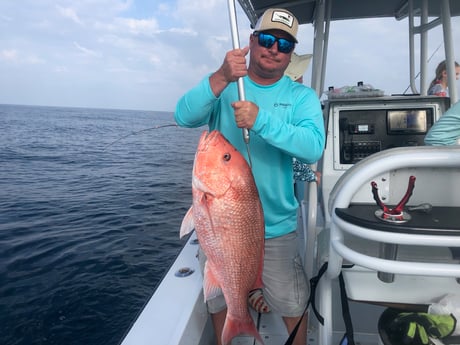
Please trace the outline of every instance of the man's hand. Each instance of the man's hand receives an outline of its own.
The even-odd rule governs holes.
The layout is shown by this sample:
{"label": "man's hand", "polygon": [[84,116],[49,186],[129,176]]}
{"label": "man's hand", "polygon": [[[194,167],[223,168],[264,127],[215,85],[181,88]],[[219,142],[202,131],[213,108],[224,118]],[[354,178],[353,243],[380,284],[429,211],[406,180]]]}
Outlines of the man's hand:
{"label": "man's hand", "polygon": [[246,56],[249,51],[249,46],[247,46],[242,49],[237,49],[229,51],[226,55],[223,63],[220,69],[221,69],[225,77],[225,79],[228,83],[232,82],[237,81],[238,78],[243,77],[248,74],[247,73]]}
{"label": "man's hand", "polygon": [[219,69],[214,73],[210,77],[210,85],[213,92],[217,98],[225,88],[230,83],[238,80],[238,78],[246,76],[247,74],[246,56],[249,51],[249,46],[240,49],[236,49],[229,51],[226,55],[223,63]]}
{"label": "man's hand", "polygon": [[255,122],[259,111],[259,107],[255,103],[248,101],[237,101],[232,103],[232,107],[234,108],[234,114],[236,123],[239,128],[244,128],[251,129]]}

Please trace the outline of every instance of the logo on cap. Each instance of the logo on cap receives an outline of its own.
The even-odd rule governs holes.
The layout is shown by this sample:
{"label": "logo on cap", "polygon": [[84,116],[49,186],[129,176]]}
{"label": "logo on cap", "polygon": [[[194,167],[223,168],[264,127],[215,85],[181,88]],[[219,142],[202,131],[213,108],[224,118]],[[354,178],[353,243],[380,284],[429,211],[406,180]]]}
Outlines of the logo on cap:
{"label": "logo on cap", "polygon": [[274,22],[278,22],[288,26],[291,27],[293,26],[294,17],[288,13],[281,11],[274,11],[272,15],[271,21]]}

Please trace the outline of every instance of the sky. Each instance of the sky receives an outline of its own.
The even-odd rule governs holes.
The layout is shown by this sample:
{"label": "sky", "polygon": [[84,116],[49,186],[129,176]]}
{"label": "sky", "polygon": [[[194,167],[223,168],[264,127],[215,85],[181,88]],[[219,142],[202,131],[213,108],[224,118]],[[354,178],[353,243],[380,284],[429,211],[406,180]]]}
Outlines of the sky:
{"label": "sky", "polygon": [[[1,0],[0,5],[0,104],[18,104],[165,111],[174,111],[177,100],[207,74],[219,68],[226,52],[232,48],[227,1],[221,0],[32,0]],[[357,21],[339,21],[331,24],[326,85],[340,87],[362,81],[389,94],[404,92],[409,84],[409,69],[407,20],[398,22],[391,18]],[[437,64],[444,59],[441,30],[437,27],[429,36],[429,68],[433,75]],[[299,30],[299,43],[295,49],[298,54],[312,53],[313,29],[311,25],[302,25]],[[247,44],[251,30],[247,19],[237,3],[237,16],[241,48]],[[452,19],[456,58],[460,60],[460,16]],[[304,76],[305,84],[309,86],[311,73],[310,69]]]}

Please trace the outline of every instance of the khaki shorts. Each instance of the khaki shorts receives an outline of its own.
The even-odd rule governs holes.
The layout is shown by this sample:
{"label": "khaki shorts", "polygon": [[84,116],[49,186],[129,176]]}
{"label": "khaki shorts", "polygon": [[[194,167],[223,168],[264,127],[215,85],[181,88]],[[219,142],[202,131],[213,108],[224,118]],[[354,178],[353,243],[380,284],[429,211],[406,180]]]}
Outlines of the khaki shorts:
{"label": "khaki shorts", "polygon": [[[290,317],[297,317],[301,316],[306,306],[309,294],[309,287],[297,249],[297,235],[295,231],[291,233],[280,237],[265,240],[264,271],[263,269],[264,295],[265,299],[273,311],[278,312],[281,316]],[[222,294],[206,302],[209,313],[216,313],[226,308],[226,303]],[[200,248],[198,257],[203,272],[204,265],[206,257]]]}

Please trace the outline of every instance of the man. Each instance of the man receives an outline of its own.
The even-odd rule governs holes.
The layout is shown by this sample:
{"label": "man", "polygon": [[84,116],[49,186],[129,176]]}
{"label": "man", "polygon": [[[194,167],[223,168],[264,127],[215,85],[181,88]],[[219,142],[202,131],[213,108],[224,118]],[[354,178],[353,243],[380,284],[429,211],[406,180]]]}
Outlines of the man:
{"label": "man", "polygon": [[[251,134],[249,146],[254,176],[264,211],[265,229],[265,253],[263,279],[264,283],[263,297],[270,308],[281,315],[289,333],[293,330],[303,313],[308,297],[308,286],[297,249],[296,232],[298,204],[294,195],[292,158],[296,157],[307,163],[315,163],[322,155],[325,139],[322,111],[319,100],[313,90],[291,80],[283,74],[288,65],[297,40],[298,21],[291,13],[283,9],[269,9],[261,17],[249,39],[249,47],[229,51],[226,55],[222,66],[215,72],[205,77],[199,84],[184,95],[177,104],[175,119],[180,126],[197,127],[208,124],[210,130],[217,129],[248,159],[241,128],[247,128]],[[226,311],[223,299],[217,298],[208,302],[219,344]],[[306,344],[307,318],[303,318],[295,341],[295,345]],[[238,101],[237,79],[244,77],[246,101]],[[246,56],[250,50],[249,67],[246,66]]]}

